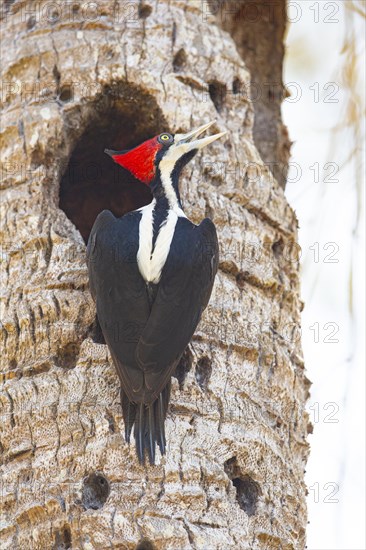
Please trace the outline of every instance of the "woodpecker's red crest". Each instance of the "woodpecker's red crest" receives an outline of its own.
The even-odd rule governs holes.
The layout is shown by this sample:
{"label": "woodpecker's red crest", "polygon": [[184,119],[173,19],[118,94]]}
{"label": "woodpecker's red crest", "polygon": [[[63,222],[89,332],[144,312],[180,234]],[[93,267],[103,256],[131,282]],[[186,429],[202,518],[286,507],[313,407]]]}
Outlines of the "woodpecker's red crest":
{"label": "woodpecker's red crest", "polygon": [[114,161],[132,173],[134,177],[146,184],[149,185],[155,175],[155,159],[158,152],[163,146],[158,140],[158,136],[146,141],[129,151],[123,152],[111,151],[107,149],[104,151],[112,157]]}
{"label": "woodpecker's red crest", "polygon": [[215,122],[211,122],[185,134],[177,134],[173,135],[166,132],[144,142],[138,146],[128,151],[116,151],[105,149],[105,152],[111,156],[114,161],[130,172],[133,176],[147,185],[149,185],[155,178],[157,165],[156,158],[159,151],[165,150],[166,153],[169,149],[169,158],[174,162],[184,155],[194,150],[198,150],[224,135],[226,132],[221,133],[201,139],[195,139],[202,133],[211,126]]}

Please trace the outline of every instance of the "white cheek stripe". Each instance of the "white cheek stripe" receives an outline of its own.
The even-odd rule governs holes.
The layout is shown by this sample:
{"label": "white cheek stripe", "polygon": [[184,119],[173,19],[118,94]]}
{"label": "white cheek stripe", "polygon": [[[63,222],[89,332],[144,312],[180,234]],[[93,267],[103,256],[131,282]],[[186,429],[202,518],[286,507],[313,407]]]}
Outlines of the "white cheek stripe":
{"label": "white cheek stripe", "polygon": [[158,283],[169,252],[175,229],[178,217],[174,211],[170,210],[166,219],[161,226],[155,244],[154,250],[152,253],[153,229],[153,212],[156,202],[155,199],[152,203],[143,209],[139,227],[139,248],[137,256],[137,260],[140,273],[146,282]]}
{"label": "white cheek stripe", "polygon": [[173,210],[179,217],[186,217],[178,202],[178,199],[172,183],[171,176],[177,161],[181,157],[183,153],[180,146],[172,149],[169,149],[160,162],[159,167],[161,178],[162,185],[169,204],[169,208]]}

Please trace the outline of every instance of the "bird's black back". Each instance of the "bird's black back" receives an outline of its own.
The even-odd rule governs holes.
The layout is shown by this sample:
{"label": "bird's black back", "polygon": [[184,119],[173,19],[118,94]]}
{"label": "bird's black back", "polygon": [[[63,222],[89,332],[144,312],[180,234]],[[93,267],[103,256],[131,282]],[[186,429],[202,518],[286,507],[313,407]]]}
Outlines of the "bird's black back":
{"label": "bird's black back", "polygon": [[161,451],[165,451],[164,421],[169,397],[170,379],[195,330],[209,299],[218,265],[218,245],[215,227],[209,219],[205,219],[198,227],[184,217],[178,218],[169,252],[158,284],[146,283],[140,273],[137,261],[141,212],[135,211],[117,219],[108,211],[104,211],[98,216],[90,235],[87,250],[87,257],[91,291],[96,304],[99,322],[121,381],[123,407],[127,441],[134,423],[137,447],[139,458],[143,460],[145,446],[149,449],[149,455],[152,462],[155,455],[155,441],[159,444]]}

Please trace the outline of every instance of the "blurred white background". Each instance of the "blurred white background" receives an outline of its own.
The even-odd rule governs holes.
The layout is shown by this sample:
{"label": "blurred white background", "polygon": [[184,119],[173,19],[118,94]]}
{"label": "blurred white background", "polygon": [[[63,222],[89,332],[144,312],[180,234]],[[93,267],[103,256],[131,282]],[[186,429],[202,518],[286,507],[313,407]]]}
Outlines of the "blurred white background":
{"label": "blurred white background", "polygon": [[302,299],[306,302],[302,317],[303,346],[308,377],[313,383],[308,408],[315,432],[309,438],[311,449],[306,478],[309,489],[308,503],[309,509],[308,550],[365,550],[365,429],[364,282],[365,270],[364,258],[365,240],[364,229],[365,113],[365,13],[366,2],[342,0],[313,2],[309,1],[289,2],[289,27],[284,80],[292,95],[283,103],[283,115],[293,142],[291,167],[286,194],[299,219],[299,236],[302,253]]}

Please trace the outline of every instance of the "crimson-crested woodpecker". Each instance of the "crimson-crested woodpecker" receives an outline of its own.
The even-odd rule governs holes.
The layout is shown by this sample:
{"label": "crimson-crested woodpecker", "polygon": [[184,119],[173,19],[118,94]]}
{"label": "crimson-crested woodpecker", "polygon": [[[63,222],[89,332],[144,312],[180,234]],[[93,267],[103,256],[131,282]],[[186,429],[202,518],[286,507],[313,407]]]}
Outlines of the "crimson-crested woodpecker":
{"label": "crimson-crested woodpecker", "polygon": [[197,226],[189,220],[183,211],[178,186],[181,170],[201,148],[223,136],[226,132],[199,139],[198,136],[211,126],[212,122],[186,134],[163,133],[126,152],[105,150],[113,159],[136,178],[150,187],[153,197],[151,204],[117,218],[108,210],[102,211],[96,219],[89,238],[87,249],[88,266],[91,292],[96,303],[97,315],[106,342],[110,351],[121,382],[121,398],[126,440],[129,444],[133,426],[139,462],[144,463],[146,448],[151,464],[155,461],[156,442],[164,455],[166,446],[164,424],[169,400],[171,377],[200,320],[203,311],[208,304],[218,266],[218,244],[215,226],[207,217]]}

